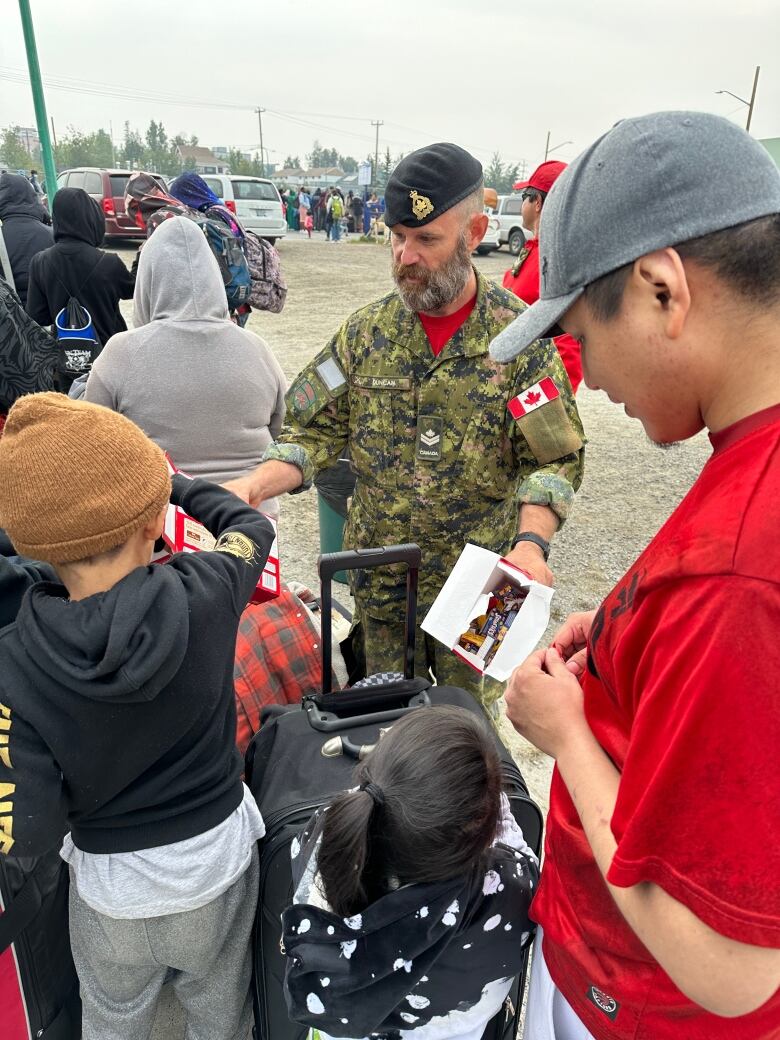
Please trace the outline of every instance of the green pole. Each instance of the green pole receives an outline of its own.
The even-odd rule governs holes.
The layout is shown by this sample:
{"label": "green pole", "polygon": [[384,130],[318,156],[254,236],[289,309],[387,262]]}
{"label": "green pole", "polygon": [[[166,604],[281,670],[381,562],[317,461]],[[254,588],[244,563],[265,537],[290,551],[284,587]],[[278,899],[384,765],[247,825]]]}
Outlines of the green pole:
{"label": "green pole", "polygon": [[37,126],[40,142],[48,200],[50,211],[56,188],[56,174],[41,76],[37,53],[34,29],[29,0],[19,0],[19,5],[24,37]]}

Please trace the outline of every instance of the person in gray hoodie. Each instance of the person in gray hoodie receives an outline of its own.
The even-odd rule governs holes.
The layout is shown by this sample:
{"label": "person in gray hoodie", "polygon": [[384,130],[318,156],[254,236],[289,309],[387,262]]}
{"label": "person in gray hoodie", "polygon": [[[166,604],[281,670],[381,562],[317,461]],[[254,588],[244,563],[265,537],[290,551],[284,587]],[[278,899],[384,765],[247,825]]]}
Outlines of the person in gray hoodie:
{"label": "person in gray hoodie", "polygon": [[32,256],[53,246],[53,233],[47,223],[50,219],[33,186],[26,177],[5,172],[0,177],[0,221],[10,264],[11,272],[5,272],[0,262],[0,272],[9,282],[12,275],[15,289],[23,305],[26,307],[29,269]]}
{"label": "person in gray hoodie", "polygon": [[[182,216],[161,223],[140,253],[134,300],[134,330],[112,336],[93,366],[86,387],[85,400],[109,407],[131,419],[169,454],[176,467],[190,475],[222,483],[252,471],[282,427],[285,411],[286,378],[266,342],[231,322],[218,265],[199,227]],[[260,510],[277,518],[279,511],[276,498],[261,503]]]}

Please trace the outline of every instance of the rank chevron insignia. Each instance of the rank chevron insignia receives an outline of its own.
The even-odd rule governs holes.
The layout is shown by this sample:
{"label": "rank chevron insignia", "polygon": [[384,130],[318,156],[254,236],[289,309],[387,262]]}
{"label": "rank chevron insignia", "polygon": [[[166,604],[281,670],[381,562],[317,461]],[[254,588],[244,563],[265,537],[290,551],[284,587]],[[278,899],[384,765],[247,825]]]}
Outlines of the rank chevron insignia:
{"label": "rank chevron insignia", "polygon": [[428,430],[420,434],[420,439],[422,443],[429,447],[431,447],[439,442],[440,438],[440,434],[431,429]]}

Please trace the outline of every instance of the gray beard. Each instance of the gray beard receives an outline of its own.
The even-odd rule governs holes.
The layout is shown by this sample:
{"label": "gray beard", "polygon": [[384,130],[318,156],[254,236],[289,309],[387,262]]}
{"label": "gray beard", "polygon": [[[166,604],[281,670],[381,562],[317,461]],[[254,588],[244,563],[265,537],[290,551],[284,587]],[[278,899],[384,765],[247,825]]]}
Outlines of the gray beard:
{"label": "gray beard", "polygon": [[404,284],[402,277],[403,267],[393,264],[393,275],[402,303],[409,311],[427,313],[436,311],[451,304],[464,291],[472,270],[472,265],[465,234],[463,234],[452,254],[437,271],[416,270],[425,280],[418,285]]}

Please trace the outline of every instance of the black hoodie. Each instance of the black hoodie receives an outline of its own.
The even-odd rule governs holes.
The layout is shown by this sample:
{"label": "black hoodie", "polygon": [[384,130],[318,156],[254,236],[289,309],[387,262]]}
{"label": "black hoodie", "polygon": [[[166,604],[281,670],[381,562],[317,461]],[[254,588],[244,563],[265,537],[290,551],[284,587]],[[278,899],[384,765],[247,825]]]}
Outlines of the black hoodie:
{"label": "black hoodie", "polygon": [[[50,247],[53,241],[52,232],[45,222],[50,218],[30,182],[21,175],[3,173],[0,177],[0,220],[3,224],[2,231],[9,257],[15,287],[23,305],[27,305],[28,275],[31,260],[34,255]],[[0,263],[0,272],[8,281],[8,273],[3,271]]]}
{"label": "black hoodie", "polygon": [[269,520],[225,490],[202,480],[175,476],[173,499],[219,538],[214,552],[176,555],[170,563],[137,568],[107,591],[72,603],[63,587],[46,581],[33,585],[26,593],[15,623],[0,631],[0,724],[8,740],[0,760],[0,851],[31,857],[56,846],[69,826],[75,846],[89,853],[129,852],[172,843],[201,834],[222,822],[242,802],[241,761],[235,746],[236,722],[233,667],[238,622],[265,564],[274,535]]}
{"label": "black hoodie", "polygon": [[72,295],[89,311],[101,345],[105,345],[111,336],[127,329],[118,306],[119,300],[133,298],[134,278],[118,256],[99,249],[105,234],[105,217],[98,203],[80,188],[63,188],[55,196],[52,209],[55,245],[34,257],[30,266],[27,305],[27,312],[41,325],[50,325]]}

